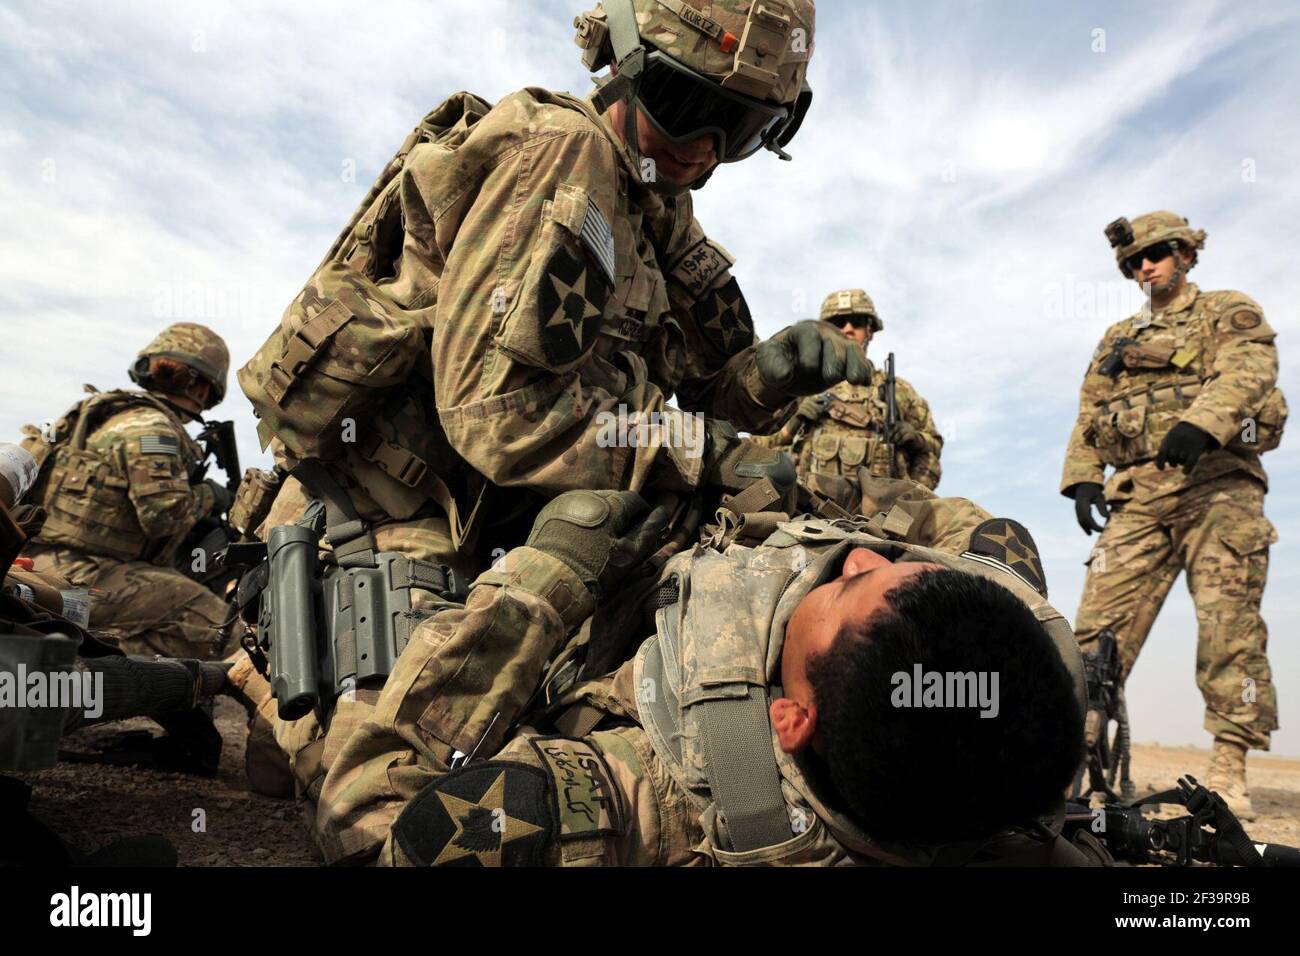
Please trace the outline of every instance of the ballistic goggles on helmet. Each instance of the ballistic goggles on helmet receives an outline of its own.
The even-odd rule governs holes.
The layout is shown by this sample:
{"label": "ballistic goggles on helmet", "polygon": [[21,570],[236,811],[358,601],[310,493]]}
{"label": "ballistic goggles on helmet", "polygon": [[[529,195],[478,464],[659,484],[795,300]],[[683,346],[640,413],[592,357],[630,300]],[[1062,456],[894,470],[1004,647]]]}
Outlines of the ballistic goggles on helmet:
{"label": "ballistic goggles on helmet", "polygon": [[728,90],[658,50],[651,49],[647,44],[647,54],[635,88],[634,101],[658,132],[676,145],[682,145],[707,134],[716,136],[719,161],[725,163],[745,159],[769,144],[783,144],[794,134],[790,127],[795,116],[788,106],[762,101]]}

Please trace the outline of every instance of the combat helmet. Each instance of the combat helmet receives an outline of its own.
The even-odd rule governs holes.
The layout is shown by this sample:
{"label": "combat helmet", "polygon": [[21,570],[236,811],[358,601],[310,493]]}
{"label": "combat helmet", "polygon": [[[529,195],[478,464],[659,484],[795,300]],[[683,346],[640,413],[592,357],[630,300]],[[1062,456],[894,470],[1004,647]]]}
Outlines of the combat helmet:
{"label": "combat helmet", "polygon": [[140,351],[129,371],[131,380],[145,388],[149,387],[149,360],[155,357],[170,358],[187,366],[211,385],[212,392],[207,403],[209,409],[224,399],[229,363],[229,354],[226,344],[214,331],[201,324],[182,322],[168,326]]}
{"label": "combat helmet", "polygon": [[860,289],[844,289],[829,294],[822,303],[820,314],[820,320],[834,320],[841,317],[860,316],[869,319],[869,326],[874,333],[883,329],[883,322],[879,317],[873,301],[865,291]]}
{"label": "combat helmet", "polygon": [[[709,132],[717,137],[719,163],[736,162],[766,148],[789,160],[783,148],[794,137],[811,103],[812,93],[805,76],[813,47],[815,8],[813,0],[715,0],[705,5],[696,0],[603,0],[602,4],[576,18],[577,44],[584,49],[583,62],[593,73],[614,64],[614,75],[600,79],[592,101],[602,113],[620,99],[635,104],[659,133],[675,143],[685,143]],[[632,110],[628,110],[627,142],[638,153]]]}
{"label": "combat helmet", "polygon": [[1114,250],[1120,270],[1126,278],[1133,278],[1133,272],[1126,262],[1133,255],[1161,242],[1172,241],[1191,253],[1192,261],[1188,268],[1196,263],[1196,251],[1204,247],[1206,236],[1205,230],[1192,230],[1187,219],[1169,211],[1156,211],[1138,216],[1131,223],[1126,217],[1120,217],[1106,226],[1104,232]]}

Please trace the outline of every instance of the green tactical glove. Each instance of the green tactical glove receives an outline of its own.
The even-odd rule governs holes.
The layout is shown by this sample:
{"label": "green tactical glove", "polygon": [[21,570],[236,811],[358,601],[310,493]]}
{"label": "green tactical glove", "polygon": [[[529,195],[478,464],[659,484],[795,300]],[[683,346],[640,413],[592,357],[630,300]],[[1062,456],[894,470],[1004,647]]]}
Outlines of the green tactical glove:
{"label": "green tactical glove", "polygon": [[869,385],[872,377],[871,366],[862,348],[829,323],[817,320],[803,320],[790,326],[758,345],[755,355],[755,363],[760,377],[767,386],[784,392],[792,397],[810,395],[821,392],[843,380],[856,385]]}
{"label": "green tactical glove", "polygon": [[635,492],[577,490],[563,493],[548,503],[537,516],[526,545],[549,554],[569,566],[583,582],[595,601],[611,592],[628,572],[639,564],[658,547],[669,518],[668,509],[660,507],[652,511],[646,501]]}
{"label": "green tactical glove", "polygon": [[762,446],[756,442],[740,438],[735,429],[728,421],[708,420],[706,428],[706,464],[704,483],[728,493],[733,494],[764,478],[770,478],[777,491],[783,495],[795,484],[796,471],[789,457],[776,449]]}
{"label": "green tactical glove", "polygon": [[801,418],[811,423],[817,422],[824,414],[834,400],[834,396],[829,393],[821,393],[805,397],[799,404],[796,411],[796,417]]}
{"label": "green tactical glove", "polygon": [[920,432],[908,422],[898,421],[889,429],[888,438],[890,442],[896,446],[911,450],[918,448],[923,444],[923,438]]}
{"label": "green tactical glove", "polygon": [[234,494],[224,485],[213,479],[205,479],[204,484],[211,490],[214,500],[214,504],[210,515],[222,515],[227,514],[234,500]]}

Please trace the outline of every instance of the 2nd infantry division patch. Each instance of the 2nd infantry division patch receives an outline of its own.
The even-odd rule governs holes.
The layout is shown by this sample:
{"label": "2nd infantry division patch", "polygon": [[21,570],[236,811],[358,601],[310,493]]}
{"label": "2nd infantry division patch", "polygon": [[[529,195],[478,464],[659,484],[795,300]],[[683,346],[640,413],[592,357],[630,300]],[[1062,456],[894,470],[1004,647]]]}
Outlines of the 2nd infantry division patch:
{"label": "2nd infantry division patch", "polygon": [[608,286],[580,253],[573,253],[566,245],[559,245],[553,253],[540,280],[538,295],[540,343],[546,359],[553,364],[560,365],[576,361],[593,342],[598,332],[608,297]]}
{"label": "2nd infantry division patch", "polygon": [[1009,568],[1045,597],[1047,590],[1044,571],[1035,542],[1027,529],[1019,523],[1009,519],[995,518],[982,523],[973,532],[968,554],[974,556],[986,556]]}
{"label": "2nd infantry division patch", "polygon": [[709,343],[727,356],[731,356],[752,343],[754,331],[751,314],[737,282],[734,277],[722,286],[705,293],[692,311],[701,332]]}
{"label": "2nd infantry division patch", "polygon": [[407,858],[416,866],[539,866],[544,862],[542,854],[555,832],[549,777],[544,771],[528,765],[506,761],[489,761],[457,769],[435,780],[412,800],[393,825],[392,835]]}

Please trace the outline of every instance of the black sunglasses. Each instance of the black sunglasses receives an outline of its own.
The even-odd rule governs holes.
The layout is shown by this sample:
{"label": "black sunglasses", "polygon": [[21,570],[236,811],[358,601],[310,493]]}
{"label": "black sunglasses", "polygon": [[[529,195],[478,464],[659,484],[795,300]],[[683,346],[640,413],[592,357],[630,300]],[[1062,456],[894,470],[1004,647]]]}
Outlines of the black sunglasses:
{"label": "black sunglasses", "polygon": [[780,134],[791,118],[791,111],[785,106],[762,101],[730,91],[654,49],[649,53],[638,82],[636,100],[646,116],[661,134],[677,144],[688,142],[707,133],[718,137],[717,150],[720,162],[732,162],[748,157]]}
{"label": "black sunglasses", "polygon": [[859,314],[845,314],[828,317],[825,321],[839,327],[846,323],[850,324],[854,329],[865,328],[874,332],[876,320],[872,316]]}
{"label": "black sunglasses", "polygon": [[1165,241],[1145,248],[1130,256],[1124,260],[1124,265],[1132,272],[1137,272],[1141,267],[1144,260],[1149,261],[1154,264],[1162,261],[1172,255],[1177,247],[1175,242]]}

